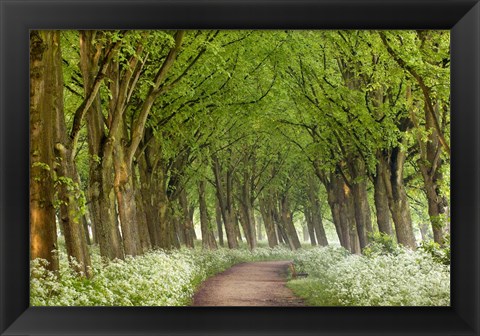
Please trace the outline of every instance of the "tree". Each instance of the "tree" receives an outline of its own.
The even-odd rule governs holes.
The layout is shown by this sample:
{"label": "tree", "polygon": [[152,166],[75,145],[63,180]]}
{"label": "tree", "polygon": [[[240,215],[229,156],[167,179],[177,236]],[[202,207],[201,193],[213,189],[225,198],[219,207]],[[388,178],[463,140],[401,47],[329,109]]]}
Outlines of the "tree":
{"label": "tree", "polygon": [[[449,121],[448,108],[449,92],[445,90],[449,82],[449,41],[448,34],[434,34],[428,31],[419,31],[401,35],[407,42],[414,53],[404,57],[391,46],[392,42],[385,33],[379,33],[385,48],[398,65],[411,76],[419,87],[423,95],[424,129],[426,136],[422,136],[422,129],[415,110],[419,110],[409,88],[408,104],[411,111],[410,118],[415,126],[420,157],[418,164],[424,180],[430,218],[435,242],[440,244],[444,243],[443,215],[448,205],[447,199],[441,194],[440,185],[442,178],[443,152],[449,159],[450,155],[450,149],[448,141],[445,135]],[[420,61],[420,66],[413,66],[409,60]],[[433,83],[430,74],[433,70],[436,75]],[[409,57],[408,61],[403,58]]]}
{"label": "tree", "polygon": [[41,258],[48,261],[47,269],[54,271],[58,269],[58,260],[55,256],[54,252],[57,248],[56,224],[54,204],[53,169],[54,154],[53,150],[54,134],[53,126],[55,118],[55,104],[59,102],[58,92],[56,91],[57,79],[54,66],[57,51],[55,45],[59,41],[55,38],[58,33],[52,31],[30,31],[30,165],[31,169],[30,178],[30,259]]}
{"label": "tree", "polygon": [[73,267],[76,272],[87,277],[91,277],[91,262],[86,240],[87,234],[83,225],[83,215],[86,207],[83,193],[80,189],[78,175],[75,165],[74,157],[77,145],[78,133],[80,129],[79,125],[88,108],[88,99],[82,103],[75,113],[71,132],[68,138],[63,102],[63,92],[64,86],[63,82],[62,63],[60,36],[60,32],[56,31],[54,36],[55,52],[53,67],[55,74],[55,81],[56,103],[54,108],[55,112],[55,143],[54,145],[56,157],[55,167],[56,175],[57,195],[60,206],[60,219],[63,230],[68,257],[74,260]]}
{"label": "tree", "polygon": [[[88,196],[92,210],[90,216],[94,225],[96,235],[100,248],[101,255],[111,260],[125,258],[116,218],[115,203],[115,197],[113,189],[113,143],[105,129],[104,113],[100,93],[98,88],[91,105],[87,111],[87,122],[89,157],[89,173]],[[122,39],[108,40],[106,33],[95,31],[81,31],[79,36],[80,54],[80,66],[83,83],[84,96],[93,91],[92,88],[101,85],[106,76],[106,72],[115,54],[121,45]],[[111,124],[111,117],[106,120]]]}
{"label": "tree", "polygon": [[[82,262],[76,271],[88,276],[87,227],[83,217],[87,209],[102,256],[111,260],[140,255],[151,248],[169,249],[195,246],[195,224],[201,228],[203,248],[214,249],[218,244],[237,249],[244,238],[250,249],[255,249],[264,229],[270,247],[284,243],[294,250],[301,247],[297,229],[305,223],[312,245],[328,245],[323,219],[331,219],[341,245],[352,253],[362,253],[376,230],[396,237],[397,242],[411,249],[416,249],[415,230],[420,227],[425,238],[428,234],[417,220],[423,219],[422,205],[428,205],[435,241],[443,241],[448,203],[448,107],[448,38],[438,32],[306,31],[193,31],[84,31],[33,35],[32,52],[32,132],[44,132],[47,147],[32,135],[32,187],[32,209],[41,214],[40,231],[48,226],[50,234],[40,239],[48,246],[55,245],[55,229],[45,218],[55,218],[54,204],[58,205],[60,228],[65,236],[68,255]],[[62,37],[62,53],[58,47],[58,36]],[[52,127],[46,131],[41,120]],[[211,223],[214,212],[216,229]],[[47,191],[39,198],[38,190]]]}
{"label": "tree", "polygon": [[200,180],[198,187],[199,200],[200,216],[201,225],[202,241],[202,247],[208,249],[216,249],[217,247],[213,232],[210,221],[210,217],[208,213],[208,208],[207,208],[205,192],[206,192],[206,184],[205,180]]}

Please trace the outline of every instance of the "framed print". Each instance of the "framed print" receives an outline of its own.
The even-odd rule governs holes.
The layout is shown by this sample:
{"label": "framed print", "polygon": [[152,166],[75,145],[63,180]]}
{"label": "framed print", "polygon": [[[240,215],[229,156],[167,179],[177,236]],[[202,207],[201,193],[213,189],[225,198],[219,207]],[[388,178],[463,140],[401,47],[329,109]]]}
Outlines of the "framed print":
{"label": "framed print", "polygon": [[116,1],[0,1],[1,56],[0,263],[0,331],[2,335],[74,334],[243,335],[350,335],[375,334],[418,335],[479,335],[479,253],[480,5],[474,0],[384,1],[265,0],[255,1]]}

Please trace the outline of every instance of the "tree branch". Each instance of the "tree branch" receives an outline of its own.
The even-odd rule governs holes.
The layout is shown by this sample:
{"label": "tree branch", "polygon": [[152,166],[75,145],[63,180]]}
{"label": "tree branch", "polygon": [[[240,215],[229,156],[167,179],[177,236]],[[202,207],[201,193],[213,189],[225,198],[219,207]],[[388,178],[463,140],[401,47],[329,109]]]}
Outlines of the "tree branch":
{"label": "tree branch", "polygon": [[[74,118],[69,138],[70,138],[70,147],[72,151],[73,156],[75,156],[76,143],[77,144],[82,121],[86,113],[91,106],[97,95],[99,91],[102,81],[104,78],[109,65],[115,54],[119,49],[123,40],[120,38],[112,45],[111,45],[101,63],[97,74],[90,90],[84,101],[82,103],[77,109],[74,115]],[[124,36],[126,32],[122,32],[122,36]]]}
{"label": "tree branch", "polygon": [[421,89],[424,96],[426,105],[426,109],[433,121],[440,142],[444,148],[446,152],[449,157],[451,156],[451,151],[449,146],[447,142],[444,137],[443,133],[440,128],[439,122],[434,110],[432,102],[430,96],[430,90],[426,85],[421,76],[416,72],[414,68],[409,65],[392,49],[387,40],[384,32],[378,32],[379,35],[389,54],[390,54],[400,67],[408,71],[412,75],[419,85]]}
{"label": "tree branch", "polygon": [[175,37],[175,45],[169,52],[164,62],[156,74],[153,87],[151,87],[142,105],[139,115],[136,119],[134,125],[132,125],[132,133],[130,146],[128,146],[126,158],[128,163],[132,162],[134,155],[143,136],[144,130],[148,115],[158,94],[156,92],[162,83],[171,67],[172,67],[178,53],[182,44],[183,38],[185,34],[185,31],[181,30],[176,32]]}

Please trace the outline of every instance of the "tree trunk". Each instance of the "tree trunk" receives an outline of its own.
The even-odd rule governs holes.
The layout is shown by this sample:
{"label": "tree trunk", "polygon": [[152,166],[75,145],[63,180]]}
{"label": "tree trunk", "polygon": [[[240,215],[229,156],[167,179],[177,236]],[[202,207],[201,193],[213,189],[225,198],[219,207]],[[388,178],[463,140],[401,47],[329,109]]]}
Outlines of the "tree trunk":
{"label": "tree trunk", "polygon": [[274,218],[273,217],[273,213],[271,197],[269,196],[263,198],[259,198],[259,202],[260,210],[262,216],[269,245],[272,248],[278,245],[277,234],[276,234]]}
{"label": "tree trunk", "polygon": [[289,245],[286,231],[284,227],[282,219],[278,207],[280,203],[277,199],[277,195],[274,196],[271,196],[271,200],[270,198],[271,204],[271,210],[273,221],[274,222],[277,235],[278,243],[283,244]]}
{"label": "tree trunk", "polygon": [[104,156],[100,164],[93,167],[89,170],[90,174],[89,192],[90,200],[93,210],[91,214],[92,222],[94,222],[97,237],[100,249],[100,254],[105,257],[111,260],[124,258],[122,243],[116,217],[115,200],[115,194],[113,188],[113,173],[112,169],[113,165],[112,158]]}
{"label": "tree trunk", "polygon": [[[180,208],[176,213],[174,206],[180,203],[175,201],[180,194],[171,190],[181,190],[177,184],[177,177],[168,176],[168,164],[161,156],[161,149],[160,144],[153,139],[150,143],[137,158],[140,170],[140,176],[142,183],[142,194],[147,216],[147,225],[154,248],[170,249],[179,246],[181,240],[182,245],[185,240],[183,227],[181,232],[177,232],[181,222],[183,226],[183,219],[178,223],[177,218],[180,212],[183,218],[183,212]],[[191,219],[190,213],[190,209],[187,205],[185,216],[187,220]],[[147,137],[151,136],[151,130],[147,130]],[[181,168],[175,167],[176,170]]]}
{"label": "tree trunk", "polygon": [[143,254],[142,250],[136,221],[137,219],[135,193],[133,185],[131,166],[128,162],[125,161],[123,148],[117,146],[114,152],[114,167],[115,173],[114,188],[116,195],[124,248],[126,256],[127,255],[135,256]]}
{"label": "tree trunk", "polygon": [[158,190],[157,198],[159,203],[155,206],[158,208],[158,213],[157,217],[159,222],[159,241],[158,245],[159,247],[167,250],[179,246],[178,238],[176,238],[174,225],[173,221],[173,217],[171,213],[170,202],[167,195],[166,190],[166,185],[165,181],[166,177],[164,174],[157,174],[159,179],[157,183],[161,186]]}
{"label": "tree trunk", "polygon": [[284,237],[281,231],[280,224],[276,222],[275,223],[275,227],[276,237],[278,241],[279,244],[287,244],[284,239],[283,237]]}
{"label": "tree trunk", "polygon": [[185,188],[183,188],[179,195],[179,203],[181,207],[182,212],[182,216],[179,224],[180,224],[184,239],[184,243],[187,247],[192,248],[194,247],[194,239],[192,234],[193,228],[193,223],[190,217],[190,209]]}
{"label": "tree trunk", "polygon": [[81,202],[82,192],[80,188],[80,179],[75,167],[74,159],[72,153],[71,143],[67,139],[67,130],[63,106],[63,84],[62,61],[60,49],[60,34],[58,31],[55,35],[56,52],[55,59],[55,63],[57,102],[54,108],[56,113],[55,132],[55,152],[57,161],[55,166],[58,182],[58,196],[60,203],[60,217],[64,231],[65,241],[68,256],[73,269],[81,276],[91,277],[91,262],[87,244],[87,239],[88,231],[85,233],[84,219],[85,203]]}
{"label": "tree trunk", "polygon": [[253,206],[254,200],[251,188],[252,188],[252,183],[250,183],[252,178],[249,171],[246,168],[243,174],[243,178],[240,182],[237,178],[236,180],[237,182],[239,214],[239,218],[243,221],[242,225],[243,227],[246,239],[251,250],[257,247],[257,240],[255,222],[253,211]]}
{"label": "tree trunk", "polygon": [[386,186],[384,177],[386,173],[386,169],[388,169],[385,164],[385,160],[380,157],[381,153],[377,155],[378,162],[376,168],[376,174],[374,177],[374,200],[375,204],[377,221],[379,232],[392,236],[393,236],[393,231],[390,219],[390,212],[388,202],[388,198]]}
{"label": "tree trunk", "polygon": [[315,233],[315,231],[312,218],[312,212],[309,206],[305,206],[304,209],[304,213],[306,224],[306,231],[310,240],[312,246],[316,246],[317,244]]}
{"label": "tree trunk", "polygon": [[183,221],[179,214],[177,213],[178,209],[176,209],[177,211],[170,209],[174,211],[173,212],[171,219],[173,222],[174,231],[179,243],[180,247],[181,245],[185,245],[186,238],[185,233],[185,229],[183,225]]}
{"label": "tree trunk", "polygon": [[251,251],[252,249],[252,245],[250,228],[247,216],[242,206],[239,207],[241,208],[236,210],[238,220],[243,232],[248,246]]}
{"label": "tree trunk", "polygon": [[409,204],[403,181],[403,170],[406,154],[397,147],[392,150],[389,160],[390,159],[385,176],[385,183],[389,202],[389,206],[395,227],[396,236],[399,243],[411,249],[416,249],[416,244],[412,224]]}
{"label": "tree trunk", "polygon": [[89,228],[88,221],[86,215],[83,215],[81,220],[84,228],[85,236],[87,244],[88,245],[92,245],[92,240],[89,233]]}
{"label": "tree trunk", "polygon": [[373,231],[372,229],[370,209],[368,202],[368,197],[366,187],[366,176],[365,165],[363,160],[357,158],[350,162],[349,167],[352,178],[351,190],[354,203],[356,227],[361,250],[367,246],[368,242],[368,233]]}
{"label": "tree trunk", "polygon": [[[97,245],[98,243],[97,233],[96,228],[93,222],[92,217],[93,210],[92,206],[92,202],[88,196],[89,195],[88,184],[87,187],[87,191],[86,196],[87,194],[88,208],[88,217],[87,222],[89,230],[90,228],[91,234],[91,244]],[[88,232],[88,230],[86,227],[86,232]]]}
{"label": "tree trunk", "polygon": [[216,222],[217,226],[219,243],[221,247],[224,247],[224,238],[223,231],[222,212],[219,204],[218,197],[216,197],[215,200],[215,208]]}
{"label": "tree trunk", "polygon": [[264,237],[263,236],[262,225],[262,221],[261,217],[257,214],[255,218],[256,227],[257,235],[257,241],[263,241]]}
{"label": "tree trunk", "polygon": [[369,240],[368,237],[368,233],[372,232],[370,210],[368,202],[368,198],[366,188],[366,181],[361,181],[363,182],[354,183],[351,188],[355,212],[355,220],[360,246],[361,250],[367,246]]}
{"label": "tree trunk", "polygon": [[239,215],[235,208],[234,210],[233,213],[233,220],[236,236],[239,242],[243,242],[242,233],[240,228],[241,224],[239,219]]}
{"label": "tree trunk", "polygon": [[251,250],[256,248],[257,244],[256,237],[255,224],[253,216],[253,208],[250,202],[248,187],[242,186],[242,191],[239,198],[240,199],[239,204],[239,217],[248,245]]}
{"label": "tree trunk", "polygon": [[[308,197],[311,220],[311,225],[316,235],[316,242],[321,246],[328,246],[328,242],[323,224],[322,218],[320,201],[318,197],[318,184],[313,175],[309,177]],[[312,243],[313,246],[313,240]]]}
{"label": "tree trunk", "polygon": [[232,206],[231,191],[231,183],[228,182],[230,176],[227,175],[226,190],[224,190],[224,183],[221,174],[221,169],[220,164],[217,157],[213,157],[213,172],[215,177],[216,191],[216,195],[218,199],[225,228],[227,238],[228,248],[237,248],[238,246],[237,238],[234,220],[234,215]]}
{"label": "tree trunk", "polygon": [[[425,191],[428,203],[428,211],[432,228],[434,241],[440,245],[444,245],[445,213],[449,202],[441,194],[438,182],[442,180],[441,168],[443,164],[443,160],[441,154],[440,134],[435,126],[434,118],[428,111],[428,105],[425,103],[425,109],[426,130],[428,133],[428,141],[424,144],[418,144],[422,147],[421,154],[421,158],[418,162],[422,176],[424,181]],[[431,110],[438,118],[439,112],[439,106],[437,102]]]}
{"label": "tree trunk", "polygon": [[137,224],[141,247],[143,252],[150,250],[152,247],[150,236],[148,228],[147,223],[146,213],[143,201],[140,184],[136,176],[133,176],[133,187],[135,191],[135,201],[137,217]]}
{"label": "tree trunk", "polygon": [[[418,165],[422,174],[428,206],[428,211],[432,228],[434,241],[440,245],[444,245],[445,213],[449,202],[441,194],[438,182],[442,180],[441,168],[443,164],[443,160],[441,156],[441,145],[439,142],[439,134],[434,125],[433,116],[427,110],[427,104],[425,108],[426,131],[428,132],[428,141],[423,143],[419,140],[420,151],[421,157],[418,161]],[[436,103],[433,108],[433,112],[438,118],[439,112],[439,107]]]}
{"label": "tree trunk", "polygon": [[289,200],[287,195],[282,195],[280,200],[281,218],[282,223],[287,235],[288,243],[291,249],[294,250],[299,249],[301,246],[295,227],[294,227],[292,215],[290,208]]}
{"label": "tree trunk", "polygon": [[338,199],[336,195],[336,190],[327,188],[327,197],[332,216],[332,220],[334,224],[339,241],[341,246],[348,250],[350,249],[349,236],[345,231],[345,227],[348,227],[342,221],[340,214],[341,210],[340,209],[340,204]]}
{"label": "tree trunk", "polygon": [[195,207],[192,203],[189,208],[188,217],[191,224],[189,228],[189,231],[192,238],[194,242],[197,240],[197,235],[194,226],[194,221]]}
{"label": "tree trunk", "polygon": [[54,124],[55,112],[54,108],[58,92],[56,92],[55,54],[56,50],[55,43],[57,33],[52,31],[30,31],[30,38],[30,175],[30,259],[42,258],[48,261],[47,270],[58,271],[58,260],[52,251],[57,249],[57,243],[55,210],[53,205],[54,197],[54,190],[52,174],[54,155],[53,148],[54,134],[52,125]]}
{"label": "tree trunk", "polygon": [[443,246],[444,242],[444,234],[445,220],[444,218],[445,214],[447,201],[440,195],[439,189],[435,180],[438,180],[435,178],[431,178],[428,174],[428,170],[426,167],[422,167],[421,169],[424,176],[424,182],[425,190],[427,198],[428,206],[428,212],[432,228],[434,242],[435,242]]}
{"label": "tree trunk", "polygon": [[200,219],[202,239],[202,247],[205,249],[216,249],[217,247],[212,228],[210,224],[210,219],[208,213],[206,202],[205,194],[206,184],[204,180],[201,180],[198,185],[199,197]]}
{"label": "tree trunk", "polygon": [[143,154],[137,159],[139,171],[140,183],[140,191],[146,218],[146,223],[152,247],[156,248],[160,247],[160,240],[159,211],[158,205],[160,204],[159,198],[160,190],[163,186],[158,181],[158,174],[162,174],[162,172],[154,167],[151,161],[149,148],[146,148]]}
{"label": "tree trunk", "polygon": [[[55,150],[57,154],[57,176],[62,179],[59,185],[58,197],[61,202],[60,211],[60,217],[64,229],[65,243],[69,260],[73,257],[77,263],[72,263],[72,267],[77,273],[87,277],[91,277],[91,261],[87,246],[86,235],[82,220],[83,215],[79,206],[77,193],[81,193],[78,182],[72,178],[76,175],[71,155],[71,151],[60,142],[55,145]],[[63,111],[60,112],[62,117],[58,116],[63,119]],[[58,121],[64,125],[64,120]]]}
{"label": "tree trunk", "polygon": [[253,202],[251,199],[247,199],[246,209],[246,212],[250,229],[251,240],[251,244],[252,244],[251,248],[254,249],[257,247],[257,236],[256,223],[254,213],[254,209]]}
{"label": "tree trunk", "polygon": [[350,190],[344,181],[342,177],[335,173],[331,173],[328,181],[324,179],[325,186],[327,190],[327,199],[332,213],[332,217],[341,246],[350,251],[352,251],[350,230],[351,231],[350,219],[351,217],[352,208],[349,201],[351,199]]}
{"label": "tree trunk", "polygon": [[[101,255],[111,260],[124,258],[123,250],[120,233],[115,218],[115,196],[113,188],[113,157],[111,153],[113,149],[112,139],[109,139],[105,136],[103,115],[100,96],[96,95],[95,99],[87,112],[87,130],[89,153],[89,174],[88,197],[90,201],[90,207],[91,211],[90,216],[95,235],[98,241]],[[82,31],[80,34],[80,69],[81,67],[85,96],[90,91],[98,71],[98,48],[92,44],[95,37],[95,31]]]}
{"label": "tree trunk", "polygon": [[[169,225],[171,226],[171,230],[167,233],[169,235],[172,246],[169,248],[180,248],[183,243],[180,236],[179,235],[179,219],[177,215],[176,217],[175,208],[170,206],[167,210],[167,216],[166,220]],[[169,204],[172,204],[171,200]]]}
{"label": "tree trunk", "polygon": [[290,245],[289,244],[289,243],[286,231],[281,220],[277,220],[276,223],[277,238],[280,244]]}
{"label": "tree trunk", "polygon": [[317,240],[320,246],[329,246],[328,242],[323,224],[323,220],[320,211],[319,210],[317,216],[313,218],[313,224]]}
{"label": "tree trunk", "polygon": [[350,253],[361,254],[362,248],[361,248],[359,236],[357,231],[358,227],[356,220],[356,214],[354,200],[350,192],[346,188],[345,195],[345,202],[346,203],[342,204],[343,209],[341,214],[344,218],[343,220],[347,223],[349,232],[350,249]]}

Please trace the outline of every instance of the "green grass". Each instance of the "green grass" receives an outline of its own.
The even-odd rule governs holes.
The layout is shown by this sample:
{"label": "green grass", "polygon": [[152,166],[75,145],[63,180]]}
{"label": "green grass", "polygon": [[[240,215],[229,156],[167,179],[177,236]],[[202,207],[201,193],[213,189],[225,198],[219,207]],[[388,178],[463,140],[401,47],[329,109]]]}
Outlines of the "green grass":
{"label": "green grass", "polygon": [[313,278],[309,278],[299,279],[295,279],[291,280],[287,283],[287,287],[291,289],[294,293],[294,294],[303,299],[305,303],[309,306],[342,306],[341,302],[328,291],[326,286],[323,280],[317,278]]}

